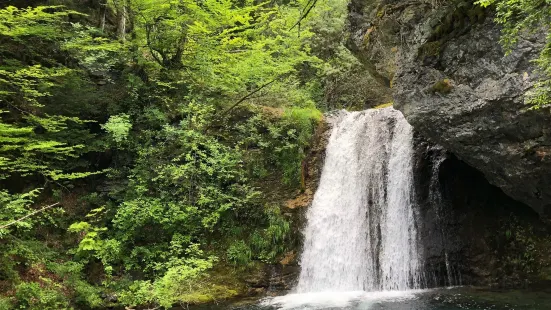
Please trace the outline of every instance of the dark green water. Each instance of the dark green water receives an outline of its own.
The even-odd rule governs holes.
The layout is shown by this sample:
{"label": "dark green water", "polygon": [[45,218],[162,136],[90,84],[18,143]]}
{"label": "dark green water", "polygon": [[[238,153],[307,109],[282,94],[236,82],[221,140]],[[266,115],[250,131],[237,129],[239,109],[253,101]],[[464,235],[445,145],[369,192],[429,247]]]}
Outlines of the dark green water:
{"label": "dark green water", "polygon": [[551,288],[547,291],[493,291],[482,289],[459,287],[461,288],[441,289],[407,292],[387,292],[363,293],[359,292],[343,293],[323,293],[290,295],[260,300],[247,300],[231,304],[207,305],[189,309],[198,310],[294,310],[488,310],[492,309],[523,310],[551,310]]}

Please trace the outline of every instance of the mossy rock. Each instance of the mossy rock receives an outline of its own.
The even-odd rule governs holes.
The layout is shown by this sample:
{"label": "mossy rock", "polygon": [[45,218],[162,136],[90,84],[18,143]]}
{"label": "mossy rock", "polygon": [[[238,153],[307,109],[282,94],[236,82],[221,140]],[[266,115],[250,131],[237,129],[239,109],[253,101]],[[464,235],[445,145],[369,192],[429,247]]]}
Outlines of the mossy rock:
{"label": "mossy rock", "polygon": [[430,92],[433,93],[448,94],[452,91],[453,87],[453,86],[450,80],[448,79],[444,79],[439,81],[438,81],[430,88]]}
{"label": "mossy rock", "polygon": [[238,291],[227,287],[222,285],[217,285],[213,284],[212,286],[206,287],[201,290],[192,292],[179,296],[179,300],[183,303],[188,304],[200,304],[207,303],[219,300],[226,300],[235,297],[239,295]]}
{"label": "mossy rock", "polygon": [[456,1],[454,5],[449,5],[447,10],[438,18],[433,21],[433,26],[431,34],[428,39],[429,42],[424,44],[421,48],[420,56],[435,56],[439,54],[441,45],[450,39],[464,33],[473,25],[481,23],[485,20],[488,11],[484,8],[469,1]]}
{"label": "mossy rock", "polygon": [[393,106],[393,102],[389,102],[387,103],[381,104],[374,107],[373,109],[380,109],[389,107]]}
{"label": "mossy rock", "polygon": [[433,42],[429,42],[422,45],[419,50],[419,54],[420,58],[430,57],[434,56],[438,56],[440,54],[442,43],[439,41],[431,41]]}

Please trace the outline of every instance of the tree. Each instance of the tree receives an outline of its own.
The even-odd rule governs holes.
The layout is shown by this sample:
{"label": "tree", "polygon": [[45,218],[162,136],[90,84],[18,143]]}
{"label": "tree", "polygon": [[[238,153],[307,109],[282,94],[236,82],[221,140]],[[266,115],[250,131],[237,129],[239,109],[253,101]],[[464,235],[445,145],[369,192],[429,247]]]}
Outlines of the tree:
{"label": "tree", "polygon": [[[0,11],[0,34],[4,40],[0,53],[4,56],[0,66],[0,102],[2,106],[0,112],[0,180],[8,180],[17,177],[29,178],[38,177],[43,179],[42,185],[34,188],[28,188],[25,194],[11,194],[5,188],[0,191],[5,208],[0,214],[0,221],[10,222],[30,212],[29,208],[40,191],[50,184],[59,184],[60,180],[81,178],[91,174],[87,172],[67,171],[67,160],[81,155],[85,148],[83,144],[67,138],[70,130],[76,131],[86,122],[75,116],[51,113],[47,101],[52,89],[59,86],[66,79],[75,77],[74,70],[57,62],[54,54],[47,52],[57,48],[64,49],[63,40],[70,42],[67,50],[76,48],[75,42],[71,42],[71,35],[77,35],[76,31],[65,31],[66,20],[69,15],[78,13],[61,9],[57,7],[43,7],[23,9],[8,7]],[[29,220],[19,221],[12,228],[19,226],[30,228]],[[27,61],[30,56],[40,60]],[[5,233],[6,227],[0,231]]]}
{"label": "tree", "polygon": [[[324,18],[312,13],[311,1],[270,2],[215,0],[100,0],[87,2],[63,0],[64,6],[36,6],[27,8],[3,7],[0,11],[0,211],[0,279],[8,284],[0,286],[0,308],[6,303],[16,307],[34,309],[111,306],[99,293],[121,295],[118,305],[153,304],[168,307],[174,303],[196,302],[211,298],[233,296],[235,287],[226,287],[208,278],[214,267],[248,268],[252,264],[277,262],[289,247],[290,221],[280,210],[280,202],[270,198],[272,188],[286,187],[289,192],[300,190],[301,168],[321,115],[315,104],[323,94],[324,64],[336,54],[322,47],[325,43],[310,30]],[[330,67],[339,70],[345,61],[334,61]],[[293,27],[302,16],[301,27]]]}

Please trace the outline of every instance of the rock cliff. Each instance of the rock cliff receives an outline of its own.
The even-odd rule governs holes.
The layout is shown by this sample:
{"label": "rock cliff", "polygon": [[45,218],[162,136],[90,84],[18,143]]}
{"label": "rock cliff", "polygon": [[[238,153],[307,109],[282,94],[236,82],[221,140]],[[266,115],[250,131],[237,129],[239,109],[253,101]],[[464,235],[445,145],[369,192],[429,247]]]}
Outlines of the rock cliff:
{"label": "rock cliff", "polygon": [[534,58],[542,47],[542,36],[525,37],[520,40],[518,46],[506,56],[499,43],[500,29],[493,21],[492,10],[485,10],[469,1],[408,0],[353,0],[349,5],[350,40],[348,45],[371,73],[394,98],[394,107],[402,111],[408,121],[421,135],[443,146],[462,160],[482,172],[489,182],[499,187],[509,196],[530,206],[541,215],[550,215],[551,209],[551,116],[548,111],[530,110],[524,101],[524,94],[530,90],[537,79],[535,68],[530,60]]}
{"label": "rock cliff", "polygon": [[419,219],[418,224],[419,247],[423,260],[427,287],[437,287],[455,285],[471,285],[507,288],[535,285],[549,285],[551,278],[551,246],[550,229],[530,207],[507,196],[498,188],[488,183],[482,173],[468,165],[439,146],[427,141],[424,137],[417,136],[415,146],[415,166],[414,174],[416,198],[416,213]]}

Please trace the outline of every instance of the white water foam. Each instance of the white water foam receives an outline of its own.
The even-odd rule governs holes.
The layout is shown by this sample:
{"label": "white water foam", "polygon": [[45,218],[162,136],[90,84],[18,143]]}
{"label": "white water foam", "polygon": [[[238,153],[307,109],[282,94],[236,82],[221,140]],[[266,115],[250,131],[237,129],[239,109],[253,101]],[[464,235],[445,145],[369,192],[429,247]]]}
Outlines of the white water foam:
{"label": "white water foam", "polygon": [[[304,251],[301,260],[301,270],[297,293],[320,292],[344,292],[419,289],[421,284],[420,259],[417,250],[417,235],[412,204],[414,200],[413,179],[413,131],[399,111],[389,108],[359,112],[346,113],[334,124],[327,148],[325,162],[319,186],[307,215],[308,222],[304,232],[305,236]],[[324,294],[317,297],[333,296]]]}
{"label": "white water foam", "polygon": [[406,291],[391,291],[369,292],[362,291],[344,292],[322,292],[310,293],[294,294],[264,299],[261,304],[263,306],[270,306],[275,307],[279,310],[308,309],[322,309],[345,308],[355,304],[361,304],[361,308],[366,310],[381,302],[390,301],[402,301],[416,298],[416,294],[426,292],[422,290],[410,290]]}

